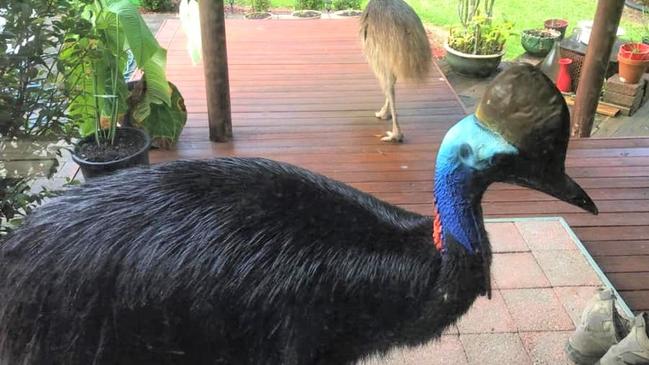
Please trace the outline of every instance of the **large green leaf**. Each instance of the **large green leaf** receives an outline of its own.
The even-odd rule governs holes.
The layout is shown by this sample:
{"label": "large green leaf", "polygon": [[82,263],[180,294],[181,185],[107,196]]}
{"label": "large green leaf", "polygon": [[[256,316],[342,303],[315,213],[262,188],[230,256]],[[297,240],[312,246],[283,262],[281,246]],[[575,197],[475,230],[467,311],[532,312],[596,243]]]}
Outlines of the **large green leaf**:
{"label": "large green leaf", "polygon": [[177,88],[173,84],[169,83],[170,87],[172,91],[170,104],[148,104],[149,112],[144,120],[139,120],[133,115],[136,125],[144,128],[151,136],[155,146],[163,148],[169,148],[175,145],[186,122],[187,118],[187,114],[183,98]]}
{"label": "large green leaf", "polygon": [[138,8],[128,0],[113,1],[111,0],[104,0],[107,5],[107,9],[118,17],[121,32],[126,38],[129,47],[133,53],[137,64],[141,67],[147,63],[151,57],[159,51],[161,47],[139,13]]}
{"label": "large green leaf", "polygon": [[165,72],[166,66],[166,50],[161,48],[143,66],[142,69],[146,83],[148,96],[150,102],[156,104],[163,103],[170,106],[172,92],[167,81]]}

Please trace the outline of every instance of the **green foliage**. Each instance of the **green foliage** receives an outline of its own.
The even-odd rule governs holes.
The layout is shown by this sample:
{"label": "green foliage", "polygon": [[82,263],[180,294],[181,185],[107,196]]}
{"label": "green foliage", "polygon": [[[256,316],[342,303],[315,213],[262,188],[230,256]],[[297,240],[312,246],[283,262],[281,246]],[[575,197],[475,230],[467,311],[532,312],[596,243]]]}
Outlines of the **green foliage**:
{"label": "green foliage", "polygon": [[295,0],[295,9],[298,10],[320,10],[324,8],[324,0]]}
{"label": "green foliage", "polygon": [[496,54],[503,51],[505,42],[512,32],[513,28],[513,24],[507,21],[495,22],[493,17],[493,13],[495,0],[458,0],[457,13],[462,27],[451,28],[448,41],[449,46],[454,49],[467,54],[486,55]]}
{"label": "green foliage", "polygon": [[171,0],[139,0],[140,4],[139,5],[148,10],[156,12],[167,12],[172,11],[176,8]]}
{"label": "green foliage", "polygon": [[250,3],[251,7],[254,12],[263,12],[268,11],[271,7],[271,1],[269,0],[251,0]]}
{"label": "green foliage", "polygon": [[463,53],[481,55],[487,55],[496,54],[502,52],[505,44],[513,29],[513,24],[507,21],[495,22],[491,19],[481,15],[475,15],[466,27],[458,28],[451,28],[448,41],[450,47]]}
{"label": "green foliage", "polygon": [[361,0],[333,0],[333,8],[336,10],[361,9]]}
{"label": "green foliage", "polygon": [[134,118],[140,121],[146,119],[151,111],[151,105],[158,104],[171,105],[171,90],[165,76],[166,50],[161,47],[143,20],[136,7],[127,0],[98,0],[86,7],[84,14],[92,25],[90,30],[84,34],[69,40],[62,58],[79,60],[81,65],[66,75],[66,87],[81,95],[70,104],[70,114],[79,125],[83,136],[95,133],[95,139],[100,143],[112,143],[116,127],[127,111],[127,100],[129,93],[123,76],[127,62],[127,49],[132,52],[137,66],[143,73],[147,86],[146,91],[141,95],[139,104],[132,105]]}
{"label": "green foliage", "polygon": [[64,72],[79,65],[75,59],[61,60],[66,38],[87,32],[90,24],[83,20],[75,3],[67,0],[0,0],[0,16],[4,19],[0,26],[0,220],[0,234],[6,233],[12,225],[50,194],[46,189],[38,192],[32,186],[36,179],[51,177],[58,168],[59,146],[67,144],[76,133],[74,124],[68,121],[66,111],[70,101],[78,95],[63,88]]}
{"label": "green foliage", "polygon": [[[183,97],[175,85],[168,83],[172,91],[170,104],[151,104],[149,115],[139,121],[131,114],[137,110],[133,107],[129,116],[130,121],[134,126],[142,128],[148,131],[152,139],[152,143],[155,147],[164,148],[169,148],[176,143],[185,124],[187,119],[187,113]],[[129,104],[140,104],[139,97],[140,99],[146,89],[146,83],[143,81],[139,81],[132,84],[134,86],[129,98]]]}
{"label": "green foliage", "polygon": [[484,0],[481,5],[481,0],[458,0],[458,4],[457,9],[461,24],[465,27],[468,27],[473,18],[481,13],[488,18],[493,18],[493,7],[496,0]]}

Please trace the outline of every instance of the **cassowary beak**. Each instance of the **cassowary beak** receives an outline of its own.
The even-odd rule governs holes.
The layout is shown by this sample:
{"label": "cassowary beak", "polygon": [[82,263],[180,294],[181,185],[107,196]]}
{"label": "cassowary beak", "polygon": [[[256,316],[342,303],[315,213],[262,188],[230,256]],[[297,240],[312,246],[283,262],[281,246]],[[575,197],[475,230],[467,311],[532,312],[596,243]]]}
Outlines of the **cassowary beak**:
{"label": "cassowary beak", "polygon": [[531,163],[524,167],[518,167],[514,176],[503,180],[519,185],[541,191],[556,198],[583,209],[593,214],[598,214],[598,208],[586,192],[569,176],[562,171],[548,171],[535,163]]}
{"label": "cassowary beak", "polygon": [[499,180],[535,189],[541,191],[594,214],[599,213],[596,205],[584,190],[570,177],[565,172],[565,158],[569,140],[570,116],[568,108],[562,95],[548,78],[539,70],[529,65],[517,65],[502,73],[489,85],[476,111],[476,118],[486,127],[499,134],[518,149],[516,156],[511,156],[500,165]]}

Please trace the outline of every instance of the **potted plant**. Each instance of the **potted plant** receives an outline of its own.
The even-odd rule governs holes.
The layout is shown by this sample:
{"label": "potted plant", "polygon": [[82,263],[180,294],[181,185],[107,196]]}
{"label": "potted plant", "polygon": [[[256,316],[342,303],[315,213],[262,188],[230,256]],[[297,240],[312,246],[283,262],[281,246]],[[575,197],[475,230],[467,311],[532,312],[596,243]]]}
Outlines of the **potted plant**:
{"label": "potted plant", "polygon": [[543,57],[547,55],[554,45],[554,43],[560,39],[561,35],[559,31],[551,29],[529,29],[523,31],[521,34],[521,43],[526,52],[537,57]]}
{"label": "potted plant", "polygon": [[295,9],[297,10],[292,13],[292,16],[300,18],[315,19],[321,18],[321,14],[320,10],[324,8],[324,0],[295,0]]}
{"label": "potted plant", "polygon": [[504,45],[512,30],[513,25],[508,21],[495,22],[492,17],[494,0],[485,1],[483,10],[479,8],[480,2],[469,0],[459,0],[459,12],[462,26],[451,28],[448,40],[444,46],[446,53],[446,59],[452,70],[462,75],[473,77],[487,77],[495,72],[505,52]]}
{"label": "potted plant", "polygon": [[619,53],[622,57],[633,60],[644,60],[649,59],[649,45],[642,43],[635,43],[629,42],[631,43],[625,43],[620,46]]}
{"label": "potted plant", "polygon": [[[70,104],[70,114],[79,127],[82,138],[75,146],[72,154],[74,161],[80,165],[84,177],[89,178],[106,174],[120,169],[148,163],[148,151],[152,141],[148,135],[152,130],[169,132],[168,138],[174,143],[187,118],[160,120],[152,118],[155,108],[174,109],[171,99],[172,89],[165,76],[166,52],[159,44],[141,17],[136,7],[127,0],[97,0],[86,5],[84,14],[92,26],[84,35],[68,39],[63,58],[82,60],[80,66],[66,75],[68,88],[80,94]],[[141,89],[137,98],[129,98],[130,94],[124,75],[128,59],[127,51],[131,52],[146,88]],[[126,115],[131,125],[141,128],[127,127],[125,121]]]}
{"label": "potted plant", "polygon": [[564,38],[566,30],[569,24],[567,20],[563,19],[549,19],[545,21],[544,20],[544,25],[545,29],[550,29],[555,30],[560,32],[560,35],[559,40],[562,40]]}
{"label": "potted plant", "polygon": [[618,57],[620,80],[627,83],[634,84],[639,82],[649,63],[649,46],[642,43],[625,43],[619,48]]}
{"label": "potted plant", "polygon": [[251,12],[246,13],[244,16],[247,19],[258,19],[256,20],[265,19],[269,19],[273,16],[269,11],[271,5],[270,0],[251,0]]}
{"label": "potted plant", "polygon": [[332,5],[335,11],[335,15],[342,17],[350,17],[359,16],[362,14],[361,8],[361,0],[333,0]]}

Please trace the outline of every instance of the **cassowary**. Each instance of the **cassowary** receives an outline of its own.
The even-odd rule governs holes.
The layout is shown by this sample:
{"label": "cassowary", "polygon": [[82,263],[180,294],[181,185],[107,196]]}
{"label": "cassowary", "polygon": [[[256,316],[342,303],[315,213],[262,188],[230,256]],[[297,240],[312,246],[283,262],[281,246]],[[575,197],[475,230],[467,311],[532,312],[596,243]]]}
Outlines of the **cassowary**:
{"label": "cassowary", "polygon": [[387,132],[381,141],[394,142],[400,142],[404,139],[397,118],[395,99],[395,84],[397,79],[409,79],[419,81],[423,80],[429,73],[431,66],[431,51],[426,32],[420,19],[412,8],[404,0],[371,0],[367,5],[361,17],[361,39],[364,53],[373,71],[378,79],[386,98],[384,105],[374,116],[381,119],[392,118],[392,130]]}
{"label": "cassowary", "polygon": [[484,228],[480,198],[492,182],[503,181],[535,188],[596,214],[598,209],[585,192],[563,170],[569,131],[569,113],[561,95],[541,72],[529,66],[516,66],[497,77],[487,91],[476,115],[466,117],[449,130],[438,151],[434,184],[435,202],[433,217],[418,215],[391,205],[337,181],[291,165],[258,158],[224,158],[207,161],[178,161],[130,171],[88,182],[43,205],[0,246],[0,364],[237,364],[351,364],[367,356],[384,353],[395,346],[417,346],[437,337],[471,306],[478,295],[489,295],[490,244]]}

